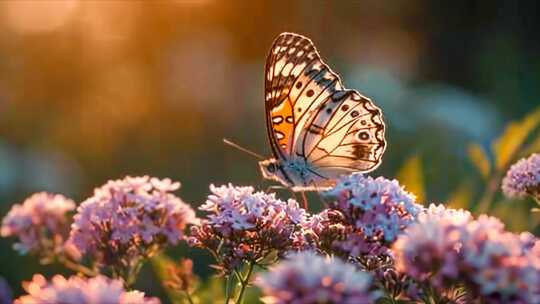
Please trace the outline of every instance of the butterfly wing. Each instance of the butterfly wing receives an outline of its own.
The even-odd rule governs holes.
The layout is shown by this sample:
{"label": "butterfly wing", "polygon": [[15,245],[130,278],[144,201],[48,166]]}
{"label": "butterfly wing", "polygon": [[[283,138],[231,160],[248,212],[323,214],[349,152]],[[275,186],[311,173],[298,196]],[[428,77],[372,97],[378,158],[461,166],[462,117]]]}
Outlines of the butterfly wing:
{"label": "butterfly wing", "polygon": [[265,82],[267,125],[268,134],[275,156],[283,160],[298,158],[303,159],[316,176],[319,183],[327,183],[344,173],[357,171],[366,172],[373,170],[379,165],[385,148],[384,127],[381,111],[370,100],[356,91],[345,89],[338,75],[325,64],[311,41],[307,38],[297,34],[283,33],[275,40],[267,60]]}
{"label": "butterfly wing", "polygon": [[289,159],[293,147],[294,133],[296,123],[294,109],[294,100],[292,91],[299,78],[305,79],[304,73],[310,63],[316,56],[316,51],[312,43],[301,36],[294,34],[282,33],[274,42],[267,60],[265,72],[265,101],[267,130],[272,149],[276,158]]}

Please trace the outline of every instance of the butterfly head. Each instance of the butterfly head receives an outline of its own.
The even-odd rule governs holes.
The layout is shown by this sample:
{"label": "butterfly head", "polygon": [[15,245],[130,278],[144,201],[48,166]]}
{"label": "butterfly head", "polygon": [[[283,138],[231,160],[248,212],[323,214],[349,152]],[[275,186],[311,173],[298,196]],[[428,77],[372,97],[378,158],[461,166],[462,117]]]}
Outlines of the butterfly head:
{"label": "butterfly head", "polygon": [[284,185],[288,185],[287,180],[283,173],[282,166],[282,164],[277,160],[273,158],[270,159],[262,161],[259,162],[260,169],[263,176],[266,179],[278,181]]}

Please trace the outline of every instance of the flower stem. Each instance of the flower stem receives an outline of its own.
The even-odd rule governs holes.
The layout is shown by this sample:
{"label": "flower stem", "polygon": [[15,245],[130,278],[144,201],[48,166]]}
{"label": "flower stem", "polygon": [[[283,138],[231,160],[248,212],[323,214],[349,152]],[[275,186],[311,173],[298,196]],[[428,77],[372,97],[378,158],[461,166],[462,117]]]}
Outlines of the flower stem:
{"label": "flower stem", "polygon": [[540,197],[534,196],[535,195],[532,196],[535,201],[540,208]]}
{"label": "flower stem", "polygon": [[92,277],[98,275],[98,273],[93,270],[82,265],[74,262],[62,255],[59,255],[57,258],[59,263],[63,264],[65,267],[74,271],[84,274],[85,276]]}
{"label": "flower stem", "polygon": [[240,292],[236,301],[237,304],[241,304],[242,302],[245,291],[252,273],[253,272],[254,264],[255,263],[251,262],[249,264],[248,270],[245,276],[246,277],[241,278],[240,283],[241,283],[241,287]]}
{"label": "flower stem", "polygon": [[190,304],[194,304],[193,300],[189,292],[187,291],[188,290],[184,291],[186,298],[189,303]]}
{"label": "flower stem", "polygon": [[230,300],[231,295],[230,288],[231,283],[232,279],[232,278],[231,274],[228,274],[227,277],[226,281],[225,290],[226,295],[225,304],[228,304]]}
{"label": "flower stem", "polygon": [[129,288],[134,284],[141,269],[143,264],[142,261],[138,261],[135,265],[127,269],[126,274],[124,279],[126,287],[127,288]]}
{"label": "flower stem", "polygon": [[499,184],[503,174],[499,171],[494,174],[490,180],[486,183],[486,187],[484,192],[476,209],[478,213],[484,213],[488,212],[490,208],[495,195],[498,189]]}

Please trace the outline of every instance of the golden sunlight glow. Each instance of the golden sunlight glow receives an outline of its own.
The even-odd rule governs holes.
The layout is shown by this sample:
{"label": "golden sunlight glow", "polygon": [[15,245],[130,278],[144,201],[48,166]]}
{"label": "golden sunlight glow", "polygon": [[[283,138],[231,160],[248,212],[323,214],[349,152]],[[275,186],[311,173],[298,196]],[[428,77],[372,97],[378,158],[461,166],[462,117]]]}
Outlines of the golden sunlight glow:
{"label": "golden sunlight glow", "polygon": [[52,31],[66,24],[78,7],[81,2],[74,0],[53,1],[37,0],[35,1],[8,1],[2,2],[0,7],[3,14],[4,20],[10,28],[19,33],[31,33]]}

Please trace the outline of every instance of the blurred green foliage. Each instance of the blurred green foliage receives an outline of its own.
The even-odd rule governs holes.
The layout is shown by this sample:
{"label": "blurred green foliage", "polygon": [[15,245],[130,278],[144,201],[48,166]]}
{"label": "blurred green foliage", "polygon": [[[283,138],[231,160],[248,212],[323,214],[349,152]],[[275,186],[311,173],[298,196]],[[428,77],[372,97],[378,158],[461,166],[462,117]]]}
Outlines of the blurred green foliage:
{"label": "blurred green foliage", "polygon": [[426,199],[425,182],[423,176],[423,170],[421,160],[419,155],[414,155],[407,159],[397,174],[397,179],[407,190],[415,195],[418,202],[424,204],[426,203]]}

